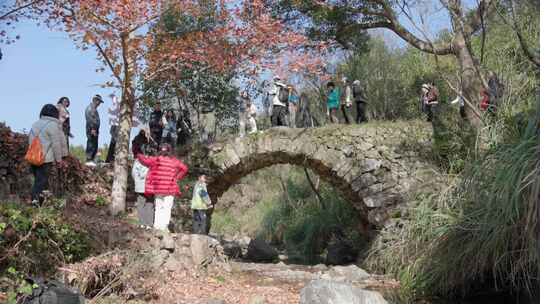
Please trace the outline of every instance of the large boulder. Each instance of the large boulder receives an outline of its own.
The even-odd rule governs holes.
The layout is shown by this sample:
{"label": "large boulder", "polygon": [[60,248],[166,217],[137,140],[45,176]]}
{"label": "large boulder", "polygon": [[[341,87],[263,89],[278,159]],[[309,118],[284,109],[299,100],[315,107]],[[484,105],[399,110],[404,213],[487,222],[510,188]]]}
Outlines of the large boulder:
{"label": "large boulder", "polygon": [[259,238],[251,240],[249,244],[247,252],[246,259],[256,262],[272,262],[278,259],[279,254],[277,250],[273,247],[268,244],[263,240]]}
{"label": "large boulder", "polygon": [[224,258],[223,249],[218,241],[215,239],[205,235],[200,235],[194,234],[190,236],[190,249],[192,257],[193,263],[197,266],[202,266],[207,265],[217,260],[221,260]]}
{"label": "large boulder", "polygon": [[310,282],[307,286],[302,289],[301,293],[300,304],[388,304],[388,302],[384,299],[380,293],[366,290],[347,284],[323,280],[315,280]]}
{"label": "large boulder", "polygon": [[[328,276],[329,280],[336,281],[359,282],[369,278],[371,275],[364,270],[354,265],[347,266],[334,266],[323,276]],[[328,279],[325,277],[323,277],[323,279]]]}

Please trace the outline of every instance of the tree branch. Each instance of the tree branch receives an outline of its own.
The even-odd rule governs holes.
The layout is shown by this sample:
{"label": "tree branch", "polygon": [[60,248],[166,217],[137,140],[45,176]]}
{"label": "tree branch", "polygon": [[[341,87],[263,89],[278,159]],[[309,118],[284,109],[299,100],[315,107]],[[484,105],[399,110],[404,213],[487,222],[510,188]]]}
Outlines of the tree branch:
{"label": "tree branch", "polygon": [[35,0],[29,3],[15,8],[7,12],[0,16],[0,20],[1,20],[8,17],[8,16],[16,13],[35,4],[43,0]]}
{"label": "tree branch", "polygon": [[[517,37],[521,48],[528,59],[539,68],[540,68],[540,54],[534,52],[530,47],[528,43],[524,37],[523,38],[522,32],[517,22],[517,20],[515,14],[515,5],[514,0],[510,0],[511,4],[511,8],[512,26]],[[505,20],[504,18],[503,16],[503,20]]]}
{"label": "tree branch", "polygon": [[492,11],[492,0],[480,0],[478,6],[473,15],[464,25],[465,26],[464,30],[467,35],[471,35],[481,29],[483,24],[483,20],[487,19],[488,14]]}
{"label": "tree branch", "polygon": [[94,44],[110,69],[113,74],[113,75],[119,82],[120,86],[121,85],[123,84],[123,80],[121,78],[115,71],[114,67],[112,63],[103,49],[99,43],[100,42],[94,41]]}

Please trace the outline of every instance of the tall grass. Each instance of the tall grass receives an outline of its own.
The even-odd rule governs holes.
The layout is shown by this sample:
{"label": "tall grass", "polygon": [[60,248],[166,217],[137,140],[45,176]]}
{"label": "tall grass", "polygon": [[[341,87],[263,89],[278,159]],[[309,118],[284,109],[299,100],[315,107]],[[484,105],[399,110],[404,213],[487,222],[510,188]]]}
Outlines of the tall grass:
{"label": "tall grass", "polygon": [[497,287],[517,290],[530,288],[532,282],[540,273],[540,135],[536,128],[537,121],[532,121],[529,128],[519,142],[501,145],[495,148],[471,166],[465,174],[461,183],[450,199],[455,203],[452,210],[460,210],[455,221],[449,221],[447,230],[435,240],[430,259],[425,259],[419,270],[418,282],[433,293],[450,294],[459,291],[466,294],[473,286],[471,282],[484,283]]}
{"label": "tall grass", "polygon": [[408,224],[391,245],[378,245],[371,254],[368,263],[372,268],[392,272],[397,275],[406,277],[416,296],[420,294],[449,296],[470,294],[479,288],[491,288],[515,291],[528,290],[540,275],[540,145],[539,119],[531,119],[519,139],[492,147],[482,158],[472,162],[458,179],[438,195],[425,195],[417,199],[419,205],[411,211]]}

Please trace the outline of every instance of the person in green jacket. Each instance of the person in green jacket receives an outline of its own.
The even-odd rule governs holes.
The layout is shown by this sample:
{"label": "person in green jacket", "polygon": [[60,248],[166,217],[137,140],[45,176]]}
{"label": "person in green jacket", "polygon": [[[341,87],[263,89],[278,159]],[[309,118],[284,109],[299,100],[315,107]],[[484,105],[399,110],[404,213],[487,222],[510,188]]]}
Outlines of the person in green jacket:
{"label": "person in green jacket", "polygon": [[328,94],[327,99],[327,116],[330,120],[331,123],[339,123],[339,120],[337,116],[337,112],[339,108],[340,101],[341,95],[339,88],[337,88],[333,82],[329,82],[327,85]]}
{"label": "person in green jacket", "polygon": [[193,189],[193,195],[191,204],[191,208],[193,211],[193,224],[192,233],[197,234],[207,234],[207,229],[208,225],[207,220],[208,219],[207,210],[212,207],[212,203],[207,191],[206,179],[206,175],[200,175]]}

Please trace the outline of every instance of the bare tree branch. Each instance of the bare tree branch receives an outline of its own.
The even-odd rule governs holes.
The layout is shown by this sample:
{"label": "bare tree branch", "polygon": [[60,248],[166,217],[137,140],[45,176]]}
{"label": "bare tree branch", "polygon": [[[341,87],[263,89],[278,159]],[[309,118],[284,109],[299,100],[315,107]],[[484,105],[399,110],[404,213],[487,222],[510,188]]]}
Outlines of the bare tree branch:
{"label": "bare tree branch", "polygon": [[16,7],[0,16],[0,20],[7,18],[7,17],[20,11],[36,4],[43,0],[35,0],[27,4],[17,7]]}

